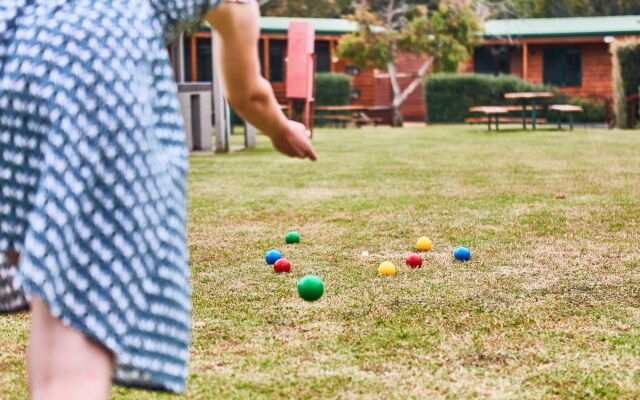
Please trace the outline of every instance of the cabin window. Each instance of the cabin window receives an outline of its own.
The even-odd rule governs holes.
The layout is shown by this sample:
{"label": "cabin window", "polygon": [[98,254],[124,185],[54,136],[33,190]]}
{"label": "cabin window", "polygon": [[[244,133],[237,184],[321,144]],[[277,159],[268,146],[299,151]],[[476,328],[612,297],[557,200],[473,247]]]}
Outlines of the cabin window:
{"label": "cabin window", "polygon": [[191,42],[187,35],[184,35],[183,42],[184,55],[183,59],[184,69],[183,74],[184,72],[184,78],[187,83],[193,81],[191,74]]}
{"label": "cabin window", "polygon": [[269,80],[273,83],[279,83],[284,82],[285,68],[285,63],[287,40],[277,40],[273,39],[269,41]]}
{"label": "cabin window", "polygon": [[478,73],[495,75],[504,74],[509,74],[511,69],[510,60],[511,58],[512,48],[503,46],[480,46],[475,49],[474,54],[474,72]]}
{"label": "cabin window", "polygon": [[211,38],[199,38],[196,40],[196,44],[197,76],[197,82],[212,82],[213,78],[212,73],[212,55]]}
{"label": "cabin window", "polygon": [[316,67],[316,72],[331,72],[331,66],[330,43],[327,41],[319,41],[315,43]]}
{"label": "cabin window", "polygon": [[581,86],[582,71],[581,70],[581,49],[554,48],[555,49],[545,49],[543,55],[544,59],[543,66],[543,83],[561,87],[577,87]]}

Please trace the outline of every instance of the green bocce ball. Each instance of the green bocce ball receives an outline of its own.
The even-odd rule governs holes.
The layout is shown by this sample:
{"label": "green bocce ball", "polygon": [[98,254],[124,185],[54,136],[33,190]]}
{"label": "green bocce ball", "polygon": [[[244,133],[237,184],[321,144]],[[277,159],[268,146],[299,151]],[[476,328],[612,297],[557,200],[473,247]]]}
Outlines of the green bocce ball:
{"label": "green bocce ball", "polygon": [[287,244],[296,244],[300,242],[300,235],[296,232],[293,231],[286,234],[285,240]]}
{"label": "green bocce ball", "polygon": [[324,286],[323,282],[319,277],[312,275],[305,275],[298,283],[298,292],[301,298],[306,301],[311,302],[316,301],[321,298],[324,292]]}

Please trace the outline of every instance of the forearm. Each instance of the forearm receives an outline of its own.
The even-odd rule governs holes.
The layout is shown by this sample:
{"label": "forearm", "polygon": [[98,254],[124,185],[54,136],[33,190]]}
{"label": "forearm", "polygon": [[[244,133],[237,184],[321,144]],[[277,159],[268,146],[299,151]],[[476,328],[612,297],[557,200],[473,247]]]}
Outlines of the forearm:
{"label": "forearm", "polygon": [[258,42],[260,37],[259,20],[259,10],[257,4],[246,5],[225,3],[220,7],[208,14],[207,20],[216,31],[216,61],[220,67],[226,97],[230,104],[239,115],[269,136],[278,151],[289,156],[315,160],[317,156],[309,140],[309,133],[304,125],[286,119],[269,83],[261,76],[258,52]]}
{"label": "forearm", "polygon": [[287,120],[280,107],[268,81],[260,77],[256,82],[253,93],[248,94],[241,99],[237,100],[233,96],[229,96],[229,101],[231,106],[244,120],[249,122],[259,130],[272,137],[287,129]]}
{"label": "forearm", "polygon": [[234,110],[244,119],[266,134],[273,138],[287,129],[287,121],[280,107],[269,83],[261,75],[258,54],[259,28],[258,24],[259,14],[257,4],[242,6],[237,4],[231,5],[227,3],[208,15],[207,20],[217,31],[216,59],[223,78],[225,96]]}

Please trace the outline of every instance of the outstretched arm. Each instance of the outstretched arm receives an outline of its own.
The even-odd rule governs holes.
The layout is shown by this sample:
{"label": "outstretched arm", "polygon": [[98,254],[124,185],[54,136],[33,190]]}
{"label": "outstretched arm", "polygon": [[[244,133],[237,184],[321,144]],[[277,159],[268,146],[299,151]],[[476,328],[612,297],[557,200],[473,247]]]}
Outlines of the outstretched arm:
{"label": "outstretched arm", "polygon": [[209,13],[206,19],[217,32],[219,39],[216,61],[220,63],[226,98],[235,111],[246,120],[270,137],[276,149],[285,154],[293,157],[317,159],[309,138],[309,134],[304,125],[288,120],[284,115],[276,99],[270,84],[260,75],[260,64],[258,56],[259,24],[259,10],[257,4],[223,3],[220,7]]}

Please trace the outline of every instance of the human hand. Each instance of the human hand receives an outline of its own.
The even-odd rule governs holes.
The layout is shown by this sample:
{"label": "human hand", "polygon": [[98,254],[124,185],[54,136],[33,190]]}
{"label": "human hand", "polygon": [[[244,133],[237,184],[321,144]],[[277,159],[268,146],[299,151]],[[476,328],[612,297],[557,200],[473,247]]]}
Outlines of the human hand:
{"label": "human hand", "polygon": [[314,161],[318,158],[317,157],[310,140],[310,133],[303,124],[289,120],[286,125],[286,129],[274,135],[270,136],[274,147],[281,153],[291,157],[294,157],[303,159],[308,158]]}

